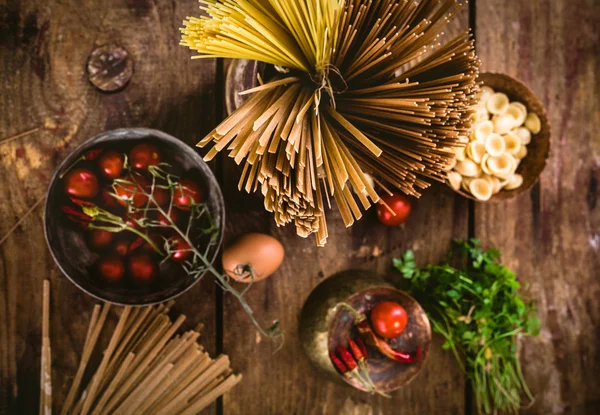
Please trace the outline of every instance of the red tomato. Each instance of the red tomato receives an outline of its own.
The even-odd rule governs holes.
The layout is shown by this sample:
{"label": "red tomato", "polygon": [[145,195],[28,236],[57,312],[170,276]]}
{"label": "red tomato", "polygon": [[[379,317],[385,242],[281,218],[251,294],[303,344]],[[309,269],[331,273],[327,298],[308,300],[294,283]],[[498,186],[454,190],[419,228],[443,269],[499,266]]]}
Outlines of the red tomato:
{"label": "red tomato", "polygon": [[145,283],[150,282],[158,276],[159,270],[157,262],[148,254],[144,253],[132,255],[128,261],[127,270],[130,276],[136,281]]}
{"label": "red tomato", "polygon": [[391,196],[387,195],[382,196],[381,200],[389,206],[395,214],[395,216],[389,211],[387,207],[382,204],[378,204],[377,209],[377,214],[381,223],[388,226],[398,226],[405,222],[411,213],[412,205],[410,199],[404,194],[397,193]]}
{"label": "red tomato", "polygon": [[99,277],[103,278],[106,282],[113,283],[120,281],[123,277],[125,272],[125,268],[123,263],[120,258],[114,257],[106,257],[104,258],[100,258],[95,265],[96,271]]}
{"label": "red tomato", "polygon": [[140,210],[136,211],[128,214],[125,220],[126,224],[129,226],[138,230],[142,230],[144,228],[138,223],[143,220],[144,216],[144,211]]}
{"label": "red tomato", "polygon": [[97,249],[103,249],[109,246],[113,240],[114,236],[112,232],[107,231],[98,229],[94,229],[89,232],[88,236],[88,240],[91,247]]}
{"label": "red tomato", "polygon": [[98,161],[101,172],[106,178],[111,179],[115,179],[120,177],[124,167],[124,159],[122,155],[114,151],[108,151],[102,155]]}
{"label": "red tomato", "polygon": [[155,201],[159,206],[164,207],[168,206],[171,198],[171,191],[167,189],[156,187],[155,187],[153,195],[153,197]]}
{"label": "red tomato", "polygon": [[123,179],[129,182],[129,183],[116,182],[114,186],[115,193],[119,196],[118,201],[121,204],[125,206],[130,202],[136,207],[140,207],[146,204],[148,200],[148,196],[144,192],[148,185],[148,181],[145,177],[133,174],[129,174]]}
{"label": "red tomato", "polygon": [[[167,226],[172,226],[171,219],[176,225],[177,225],[181,224],[183,212],[181,212],[174,208],[172,208],[170,213],[168,217],[164,215],[161,213],[158,214],[158,220],[162,225]],[[171,220],[169,220],[170,217]]]}
{"label": "red tomato", "polygon": [[147,143],[142,143],[133,147],[130,153],[129,159],[130,163],[134,168],[139,169],[146,169],[150,166],[159,164],[161,161],[161,156],[158,150],[154,145]]}
{"label": "red tomato", "polygon": [[198,185],[194,182],[188,179],[183,179],[175,189],[174,196],[174,205],[184,210],[188,210],[192,204],[202,202],[203,198],[202,192]]}
{"label": "red tomato", "polygon": [[124,257],[129,253],[130,247],[130,243],[127,239],[121,238],[115,242],[114,249],[117,255]]}
{"label": "red tomato", "polygon": [[176,238],[171,241],[171,248],[173,252],[171,256],[171,260],[175,262],[182,262],[188,260],[193,256],[193,252],[189,250],[190,246],[186,241],[180,238]]}
{"label": "red tomato", "polygon": [[99,191],[99,186],[97,178],[91,171],[83,168],[73,168],[64,178],[64,191],[70,196],[78,198],[85,198],[87,199],[95,197]]}
{"label": "red tomato", "polygon": [[111,211],[120,207],[119,200],[110,194],[115,192],[113,190],[110,186],[106,188],[101,189],[101,196],[102,204],[100,207]]}
{"label": "red tomato", "polygon": [[407,324],[408,318],[406,311],[402,306],[394,302],[388,301],[383,301],[375,305],[371,312],[370,317],[372,328],[380,337],[387,339],[391,339],[399,336],[404,330]]}

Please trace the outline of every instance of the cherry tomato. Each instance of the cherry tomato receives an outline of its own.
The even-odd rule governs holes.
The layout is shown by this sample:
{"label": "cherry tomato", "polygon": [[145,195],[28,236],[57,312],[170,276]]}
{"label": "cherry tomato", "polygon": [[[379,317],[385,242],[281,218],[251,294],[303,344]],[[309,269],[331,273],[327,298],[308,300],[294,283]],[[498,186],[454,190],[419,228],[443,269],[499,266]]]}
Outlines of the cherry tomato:
{"label": "cherry tomato", "polygon": [[99,191],[99,186],[97,178],[91,171],[83,168],[73,168],[64,178],[64,190],[69,196],[88,199],[96,196]]}
{"label": "cherry tomato", "polygon": [[129,161],[133,167],[137,169],[141,169],[145,170],[150,166],[159,164],[161,160],[161,156],[158,150],[154,145],[147,143],[142,143],[133,147],[130,153]]}
{"label": "cherry tomato", "polygon": [[175,262],[182,262],[188,260],[193,256],[193,252],[189,250],[190,246],[186,241],[180,238],[175,238],[169,242],[171,242],[171,248],[173,252],[170,258]]}
{"label": "cherry tomato", "polygon": [[192,204],[202,202],[203,198],[202,192],[198,185],[194,182],[188,179],[183,179],[175,189],[174,196],[174,205],[184,210],[188,210]]}
{"label": "cherry tomato", "polygon": [[121,259],[112,256],[110,257],[100,258],[95,265],[95,269],[99,277],[110,283],[115,283],[119,281],[123,278],[125,271],[125,267]]}
{"label": "cherry tomato", "polygon": [[390,212],[387,207],[382,204],[378,204],[377,209],[377,214],[381,223],[388,226],[398,226],[405,222],[411,213],[412,205],[410,199],[404,194],[397,193],[390,196],[386,195],[382,196],[381,200],[387,204],[391,208],[395,215]]}
{"label": "cherry tomato", "polygon": [[130,212],[127,216],[125,220],[126,224],[129,226],[138,230],[142,230],[144,228],[139,224],[145,216],[144,213],[145,212],[141,210],[137,210],[139,211]]}
{"label": "cherry tomato", "polygon": [[110,211],[112,211],[119,208],[120,206],[118,199],[114,197],[111,193],[115,193],[111,187],[106,187],[101,190],[100,194],[102,203],[101,207]]}
{"label": "cherry tomato", "polygon": [[114,151],[108,151],[101,156],[98,162],[102,175],[109,179],[115,179],[120,177],[123,171],[124,165],[124,159],[122,155]]}
{"label": "cherry tomato", "polygon": [[148,254],[144,253],[131,255],[127,265],[127,270],[129,274],[135,281],[145,283],[150,282],[158,276],[159,271],[157,262]]}
{"label": "cherry tomato", "polygon": [[383,301],[375,305],[371,312],[370,319],[373,330],[381,337],[387,339],[391,339],[399,336],[404,330],[407,324],[408,318],[406,311],[401,305],[390,301]]}
{"label": "cherry tomato", "polygon": [[124,257],[129,253],[130,247],[130,243],[127,239],[123,238],[121,238],[115,242],[114,246],[114,250],[116,254],[122,257]]}
{"label": "cherry tomato", "polygon": [[[176,225],[177,225],[181,224],[182,220],[182,216],[183,212],[181,212],[176,209],[172,208],[170,213],[168,217],[164,215],[161,213],[158,214],[158,220],[162,225],[167,226],[172,226],[171,219]],[[171,220],[169,220],[170,217]]]}
{"label": "cherry tomato", "polygon": [[124,179],[129,183],[118,182],[114,184],[115,192],[119,197],[118,202],[126,207],[130,200],[134,207],[140,207],[146,204],[148,200],[148,196],[143,192],[149,184],[148,180],[144,177],[139,175],[129,174]]}
{"label": "cherry tomato", "polygon": [[171,192],[170,190],[158,187],[155,187],[153,195],[153,197],[155,201],[159,206],[164,207],[168,206],[171,199]]}
{"label": "cherry tomato", "polygon": [[103,249],[109,246],[113,240],[114,236],[112,232],[107,231],[99,229],[94,229],[89,232],[88,236],[88,240],[89,244],[92,248],[99,249]]}

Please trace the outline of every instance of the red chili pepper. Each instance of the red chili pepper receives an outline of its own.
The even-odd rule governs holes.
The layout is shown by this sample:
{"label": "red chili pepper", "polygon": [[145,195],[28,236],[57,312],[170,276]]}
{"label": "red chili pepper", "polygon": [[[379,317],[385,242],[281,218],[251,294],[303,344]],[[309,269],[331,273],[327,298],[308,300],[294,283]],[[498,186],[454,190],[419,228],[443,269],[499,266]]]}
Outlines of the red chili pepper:
{"label": "red chili pepper", "polygon": [[85,151],[84,158],[86,160],[95,160],[102,154],[103,150],[104,149],[93,149],[86,152]]}
{"label": "red chili pepper", "polygon": [[350,338],[348,340],[349,347],[353,354],[355,359],[360,362],[364,360],[365,359],[363,355],[361,350],[355,341]]}
{"label": "red chili pepper", "polygon": [[357,366],[357,362],[356,361],[350,352],[346,349],[339,345],[338,345],[336,349],[339,355],[347,367],[350,371],[354,370]]}
{"label": "red chili pepper", "polygon": [[70,197],[70,199],[75,205],[83,207],[91,207],[95,206],[94,203],[80,199],[72,197]]}
{"label": "red chili pepper", "polygon": [[66,214],[70,220],[78,224],[79,224],[85,228],[87,228],[91,222],[92,222],[93,218],[78,210],[70,206],[62,206],[61,208]]}
{"label": "red chili pepper", "polygon": [[332,362],[338,371],[342,374],[346,374],[348,371],[348,369],[342,361],[332,352],[329,353]]}
{"label": "red chili pepper", "polygon": [[355,340],[356,343],[360,349],[361,352],[366,361],[367,358],[368,360],[368,352],[365,344],[361,337],[357,337]]}
{"label": "red chili pepper", "polygon": [[130,246],[129,250],[132,251],[133,251],[142,246],[145,241],[142,237],[138,237]]}
{"label": "red chili pepper", "polygon": [[356,326],[359,332],[367,344],[375,347],[387,357],[401,363],[412,363],[418,360],[421,355],[421,350],[418,346],[414,353],[407,353],[398,351],[394,349],[384,340],[377,337],[370,326],[367,320],[358,323]]}

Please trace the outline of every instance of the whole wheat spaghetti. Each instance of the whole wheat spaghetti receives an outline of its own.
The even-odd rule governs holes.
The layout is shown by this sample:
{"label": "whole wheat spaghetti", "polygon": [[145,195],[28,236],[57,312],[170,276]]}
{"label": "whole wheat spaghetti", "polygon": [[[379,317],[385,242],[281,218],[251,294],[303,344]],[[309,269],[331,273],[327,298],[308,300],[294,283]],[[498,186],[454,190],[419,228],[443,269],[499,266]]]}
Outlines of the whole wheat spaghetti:
{"label": "whole wheat spaghetti", "polygon": [[365,178],[365,172],[375,176],[385,189],[387,184],[415,196],[420,196],[419,190],[429,186],[428,180],[445,181],[445,169],[455,156],[451,148],[461,146],[470,127],[470,117],[478,88],[477,79],[479,63],[468,31],[442,45],[438,42],[442,29],[463,5],[454,0],[423,0],[419,2],[403,0],[200,0],[207,15],[199,18],[190,17],[184,23],[181,44],[201,53],[193,58],[217,57],[254,59],[275,65],[280,73],[268,82],[246,92],[253,96],[201,141],[198,146],[212,146],[205,158],[210,159],[225,148],[236,163],[245,165],[238,186],[249,192],[260,190],[265,199],[265,208],[273,213],[278,226],[294,221],[298,234],[305,237],[314,233],[320,246],[326,243],[325,205],[333,198],[346,225],[351,226],[379,196]]}
{"label": "whole wheat spaghetti", "polygon": [[[61,414],[179,414],[198,413],[241,381],[241,375],[232,373],[228,356],[222,355],[213,360],[197,341],[200,335],[201,325],[182,334],[176,334],[186,316],[180,316],[173,322],[168,315],[173,302],[163,305],[136,308],[128,307],[123,308],[115,328],[110,335],[110,340],[97,367],[93,368],[91,378],[84,381],[85,374],[90,372],[89,363],[94,352],[100,335],[106,330],[105,323],[111,306],[106,304],[94,307],[79,365],[66,398],[62,405]],[[40,406],[40,413],[51,413],[51,392],[48,388],[50,376],[45,370],[49,370],[49,339],[47,328],[47,283],[44,287],[44,344],[42,356],[42,388]]]}

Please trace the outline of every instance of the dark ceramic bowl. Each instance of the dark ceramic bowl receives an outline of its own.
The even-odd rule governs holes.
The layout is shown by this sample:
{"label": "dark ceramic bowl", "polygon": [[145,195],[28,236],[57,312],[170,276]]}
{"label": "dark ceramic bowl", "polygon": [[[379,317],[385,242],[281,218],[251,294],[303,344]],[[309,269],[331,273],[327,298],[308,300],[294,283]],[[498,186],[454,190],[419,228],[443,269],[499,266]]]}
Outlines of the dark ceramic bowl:
{"label": "dark ceramic bowl", "polygon": [[369,345],[368,370],[375,385],[383,392],[391,392],[399,389],[411,382],[422,369],[428,357],[431,340],[431,330],[429,321],[423,309],[411,296],[395,288],[375,274],[368,271],[358,270],[348,270],[330,277],[316,287],[309,296],[302,310],[300,320],[300,338],[305,352],[312,363],[331,379],[344,382],[359,390],[365,391],[363,385],[356,381],[342,376],[335,370],[328,353],[334,351],[337,345],[347,346],[347,339],[358,336],[352,315],[346,308],[336,308],[337,303],[346,302],[360,312],[367,314],[380,301],[393,301],[403,306],[407,312],[409,319],[405,330],[399,337],[389,342],[399,350],[411,352],[418,346],[422,349],[421,359],[411,364],[402,364],[389,359]]}
{"label": "dark ceramic bowl", "polygon": [[224,202],[220,188],[211,170],[195,150],[183,142],[165,133],[156,130],[140,128],[129,128],[105,132],[90,139],[73,151],[61,164],[55,173],[48,190],[44,221],[46,241],[55,261],[65,276],[85,292],[101,300],[116,304],[141,306],[159,303],[169,300],[185,292],[201,279],[190,276],[178,265],[166,260],[160,267],[160,276],[154,284],[143,287],[113,286],[107,285],[92,275],[91,268],[100,255],[88,249],[85,239],[85,231],[74,226],[60,208],[66,201],[60,177],[66,170],[78,161],[84,152],[101,144],[103,147],[123,151],[142,141],[150,142],[157,146],[164,155],[165,160],[181,172],[193,178],[202,186],[211,215],[218,228],[214,244],[209,253],[210,261],[214,262],[222,243],[225,215]]}

